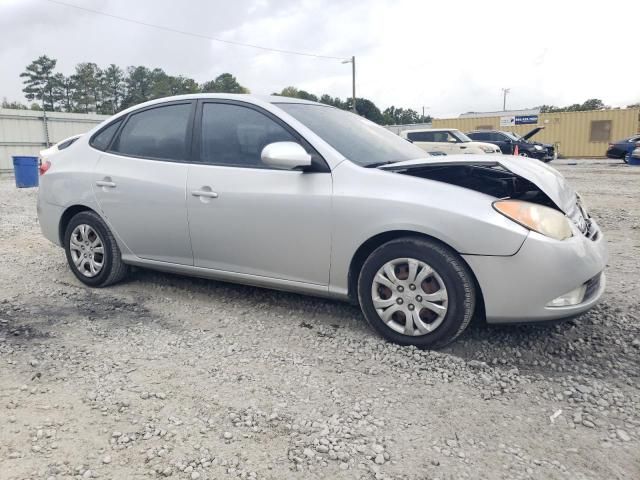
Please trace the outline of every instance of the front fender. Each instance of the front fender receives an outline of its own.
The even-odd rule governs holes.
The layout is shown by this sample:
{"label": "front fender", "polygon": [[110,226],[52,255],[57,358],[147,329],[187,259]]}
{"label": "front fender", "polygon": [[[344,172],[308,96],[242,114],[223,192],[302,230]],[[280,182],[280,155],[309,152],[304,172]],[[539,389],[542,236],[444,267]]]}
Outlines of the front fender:
{"label": "front fender", "polygon": [[340,291],[348,289],[349,266],[353,257],[361,245],[371,238],[386,232],[405,231],[427,235],[444,243],[459,253],[468,255],[511,256],[519,250],[528,235],[528,230],[496,212],[491,205],[495,198],[485,194],[446,183],[375,169],[366,169],[344,161],[334,172],[333,219],[331,266],[331,288]]}

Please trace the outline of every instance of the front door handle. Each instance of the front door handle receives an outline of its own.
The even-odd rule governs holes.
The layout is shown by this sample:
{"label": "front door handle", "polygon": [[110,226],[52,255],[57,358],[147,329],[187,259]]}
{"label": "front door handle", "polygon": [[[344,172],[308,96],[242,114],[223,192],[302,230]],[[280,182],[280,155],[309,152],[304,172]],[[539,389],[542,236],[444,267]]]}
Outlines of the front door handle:
{"label": "front door handle", "polygon": [[212,191],[204,190],[195,190],[191,192],[193,196],[199,197],[214,198],[218,198],[218,193]]}
{"label": "front door handle", "polygon": [[116,187],[116,183],[112,181],[110,180],[112,179],[104,179],[106,180],[102,180],[96,181],[96,185],[101,187],[114,188]]}

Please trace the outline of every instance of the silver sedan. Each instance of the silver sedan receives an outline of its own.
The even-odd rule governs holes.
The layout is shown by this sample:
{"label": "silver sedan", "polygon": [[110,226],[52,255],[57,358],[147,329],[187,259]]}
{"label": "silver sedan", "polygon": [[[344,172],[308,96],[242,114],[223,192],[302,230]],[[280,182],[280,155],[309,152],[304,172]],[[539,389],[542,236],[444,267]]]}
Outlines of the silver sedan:
{"label": "silver sedan", "polygon": [[124,279],[130,265],[334,298],[359,304],[369,324],[389,341],[422,347],[440,347],[459,336],[475,314],[492,323],[543,321],[575,316],[596,304],[605,288],[606,242],[578,196],[555,169],[523,157],[471,155],[430,157],[411,143],[356,115],[318,103],[280,97],[211,94],[171,97],[142,104],[119,113],[46,160],[41,170],[38,210],[42,231],[48,239],[64,248],[71,271],[87,286],[103,287]]}

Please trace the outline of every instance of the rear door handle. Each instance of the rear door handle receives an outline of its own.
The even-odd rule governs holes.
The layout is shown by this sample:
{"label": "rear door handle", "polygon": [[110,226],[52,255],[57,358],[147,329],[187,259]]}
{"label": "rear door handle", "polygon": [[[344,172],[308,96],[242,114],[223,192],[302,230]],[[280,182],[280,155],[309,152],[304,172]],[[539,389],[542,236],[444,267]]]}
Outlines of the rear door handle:
{"label": "rear door handle", "polygon": [[98,180],[100,181],[96,181],[96,185],[102,187],[114,188],[116,187],[116,183],[112,181],[104,180]]}
{"label": "rear door handle", "polygon": [[200,197],[214,198],[218,198],[218,193],[212,191],[202,190],[195,190],[191,192],[193,196]]}

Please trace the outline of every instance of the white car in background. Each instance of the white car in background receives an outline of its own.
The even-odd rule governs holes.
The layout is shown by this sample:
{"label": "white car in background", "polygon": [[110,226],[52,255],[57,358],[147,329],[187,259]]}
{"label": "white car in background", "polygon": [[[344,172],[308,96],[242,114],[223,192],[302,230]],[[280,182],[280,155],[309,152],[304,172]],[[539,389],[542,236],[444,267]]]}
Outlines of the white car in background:
{"label": "white car in background", "polygon": [[493,144],[474,141],[465,134],[456,129],[413,129],[401,131],[400,136],[426,151],[431,152],[442,152],[448,155],[459,154],[502,154],[500,148]]}

